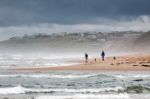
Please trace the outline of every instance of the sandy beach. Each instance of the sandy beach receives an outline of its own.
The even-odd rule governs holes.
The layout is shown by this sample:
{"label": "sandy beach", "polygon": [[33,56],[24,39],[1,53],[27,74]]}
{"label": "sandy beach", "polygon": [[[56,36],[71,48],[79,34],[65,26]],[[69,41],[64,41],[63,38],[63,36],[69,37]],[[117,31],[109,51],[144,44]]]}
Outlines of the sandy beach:
{"label": "sandy beach", "polygon": [[85,58],[81,59],[73,60],[73,62],[77,62],[81,64],[77,65],[69,66],[61,66],[51,67],[53,66],[43,67],[41,66],[37,68],[33,66],[33,67],[18,67],[10,69],[6,72],[1,72],[0,77],[1,78],[0,82],[2,87],[0,89],[0,95],[1,93],[0,99],[37,99],[86,99],[90,98],[93,99],[100,99],[99,97],[103,97],[101,99],[149,99],[149,95],[150,89],[149,85],[150,79],[150,55],[144,55],[140,56],[138,55],[134,55],[130,56],[123,56],[113,57],[106,57],[103,62],[100,57],[95,59],[96,58],[90,58],[86,63],[84,59]]}
{"label": "sandy beach", "polygon": [[19,72],[40,72],[57,71],[150,71],[150,55],[144,55],[142,56],[137,55],[133,56],[121,56],[115,57],[117,59],[114,59],[114,57],[108,57],[104,60],[106,61],[102,61],[101,58],[96,58],[96,62],[94,58],[89,59],[87,63],[83,60],[84,61],[78,61],[82,64],[79,65],[69,66],[64,66],[58,67],[60,66],[54,67],[52,67],[48,66],[50,67],[36,68],[21,68],[13,69],[14,71]]}

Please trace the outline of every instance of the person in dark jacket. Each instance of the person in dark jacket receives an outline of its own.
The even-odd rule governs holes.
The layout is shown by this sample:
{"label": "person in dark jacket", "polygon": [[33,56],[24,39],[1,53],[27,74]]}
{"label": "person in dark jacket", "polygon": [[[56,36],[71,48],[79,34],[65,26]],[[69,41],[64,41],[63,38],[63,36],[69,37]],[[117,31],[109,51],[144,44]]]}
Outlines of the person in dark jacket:
{"label": "person in dark jacket", "polygon": [[85,62],[88,62],[88,55],[89,54],[85,53]]}
{"label": "person in dark jacket", "polygon": [[102,58],[102,61],[104,61],[105,56],[105,52],[103,50],[101,54]]}

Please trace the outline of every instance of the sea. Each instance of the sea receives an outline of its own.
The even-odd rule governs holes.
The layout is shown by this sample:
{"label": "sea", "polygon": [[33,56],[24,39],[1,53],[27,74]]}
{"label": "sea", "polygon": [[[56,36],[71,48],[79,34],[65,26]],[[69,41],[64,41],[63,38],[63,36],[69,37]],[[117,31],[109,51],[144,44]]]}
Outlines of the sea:
{"label": "sea", "polygon": [[45,67],[52,66],[50,67],[63,66],[68,66],[80,64],[80,63],[76,61],[76,62],[74,61],[78,59],[80,61],[81,59],[82,61],[84,57],[81,57],[84,55],[68,55],[62,54],[64,55],[60,54],[62,55],[58,54],[60,55],[50,54],[51,55],[47,54],[43,54],[45,55],[41,54],[30,55],[20,54],[0,54],[0,68],[5,69],[10,68],[8,69],[13,68],[22,68],[26,67],[28,68],[32,67],[30,68],[36,67],[34,68],[39,67]]}
{"label": "sea", "polygon": [[[53,60],[57,60],[57,62],[54,66],[61,64],[69,64],[67,65],[77,64],[72,61],[71,63],[66,61],[71,58],[64,58],[66,59],[60,58],[56,59],[46,58],[35,58],[24,57],[17,55],[13,56],[5,55],[1,55],[0,60],[0,99],[150,99],[150,72],[138,71],[133,72],[133,71],[124,72],[122,71],[99,71],[95,72],[91,71],[52,71],[44,73],[40,72],[32,73],[13,72],[7,68],[23,67],[26,66],[30,67],[31,66],[41,66],[39,65],[48,66],[43,64],[49,64],[49,65],[53,64]],[[31,62],[27,63],[29,62],[27,61],[33,61]],[[58,62],[58,60],[61,60],[61,61]],[[34,64],[39,64],[37,65]]]}

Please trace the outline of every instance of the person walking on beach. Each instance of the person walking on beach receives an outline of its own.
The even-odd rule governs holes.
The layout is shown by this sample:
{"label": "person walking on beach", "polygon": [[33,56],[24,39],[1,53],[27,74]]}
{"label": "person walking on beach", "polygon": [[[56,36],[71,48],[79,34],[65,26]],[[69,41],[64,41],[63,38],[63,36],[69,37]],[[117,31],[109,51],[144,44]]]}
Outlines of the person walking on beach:
{"label": "person walking on beach", "polygon": [[114,60],[116,60],[116,57],[114,55]]}
{"label": "person walking on beach", "polygon": [[89,54],[85,53],[85,62],[88,62],[88,55]]}
{"label": "person walking on beach", "polygon": [[94,60],[96,63],[96,58]]}
{"label": "person walking on beach", "polygon": [[102,58],[102,61],[104,61],[105,53],[103,50],[101,54]]}

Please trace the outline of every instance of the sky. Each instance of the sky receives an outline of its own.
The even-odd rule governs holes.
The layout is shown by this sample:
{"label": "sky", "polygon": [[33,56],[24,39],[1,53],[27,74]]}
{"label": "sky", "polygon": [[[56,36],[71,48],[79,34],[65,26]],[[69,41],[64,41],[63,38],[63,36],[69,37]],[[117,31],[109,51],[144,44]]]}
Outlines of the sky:
{"label": "sky", "polygon": [[127,31],[131,30],[136,31],[149,31],[150,29],[150,0],[0,0],[0,40],[5,39],[6,39],[12,36],[16,36],[25,34],[44,33],[50,33],[73,32],[77,32],[98,31],[102,32],[121,31]]}

